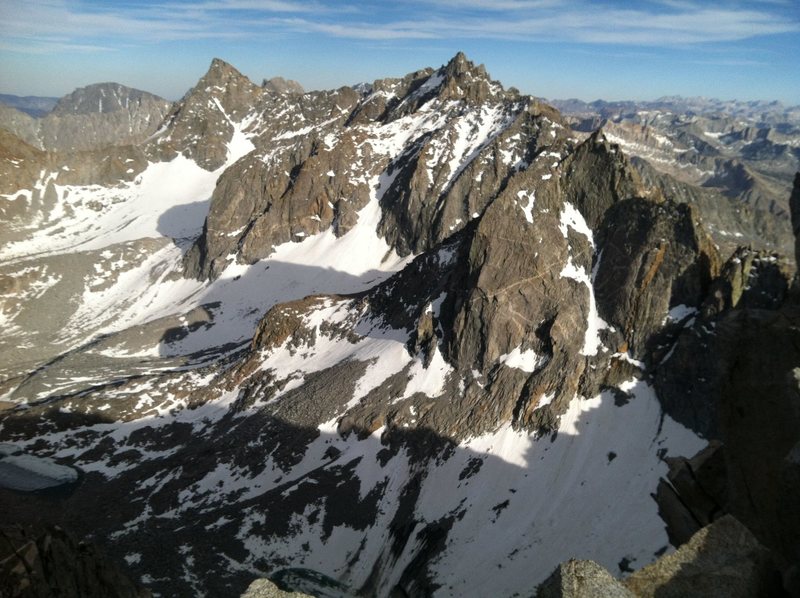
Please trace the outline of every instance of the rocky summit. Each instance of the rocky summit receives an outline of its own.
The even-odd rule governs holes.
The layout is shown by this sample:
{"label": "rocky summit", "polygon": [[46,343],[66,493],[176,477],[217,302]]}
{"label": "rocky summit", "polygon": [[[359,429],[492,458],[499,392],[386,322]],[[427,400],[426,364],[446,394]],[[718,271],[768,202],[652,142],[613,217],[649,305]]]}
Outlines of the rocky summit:
{"label": "rocky summit", "polygon": [[[539,99],[505,87],[460,53],[443,66],[336,90],[308,92],[279,76],[257,85],[219,58],[179,102],[164,106],[145,93],[105,84],[80,90],[57,103],[52,118],[103,119],[159,108],[139,133],[85,146],[43,143],[0,119],[0,317],[5,331],[0,343],[0,512],[14,524],[59,525],[99,547],[123,590],[165,596],[302,595],[327,596],[522,596],[590,595],[598,587],[620,596],[659,595],[660,587],[686,588],[707,569],[727,580],[719,562],[731,554],[746,590],[797,592],[799,414],[796,263],[780,235],[797,231],[798,178],[785,210],[765,210],[760,199],[737,211],[730,194],[629,157],[629,141],[608,123],[590,130]],[[758,246],[719,242],[776,230]],[[653,144],[657,134],[641,129],[637,140]],[[33,479],[47,486],[27,492]]]}

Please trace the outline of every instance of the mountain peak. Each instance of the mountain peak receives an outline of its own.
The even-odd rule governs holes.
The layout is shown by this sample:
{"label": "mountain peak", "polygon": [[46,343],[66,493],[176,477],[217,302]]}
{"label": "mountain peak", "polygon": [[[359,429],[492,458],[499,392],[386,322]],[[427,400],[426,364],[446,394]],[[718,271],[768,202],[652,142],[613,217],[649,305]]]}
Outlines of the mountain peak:
{"label": "mountain peak", "polygon": [[190,156],[203,168],[214,170],[225,164],[228,154],[228,145],[234,132],[233,122],[240,123],[253,107],[264,91],[230,64],[219,58],[214,58],[207,71],[194,87],[190,89],[176,105],[168,121],[170,130],[159,140],[169,153],[180,147],[185,155]]}
{"label": "mountain peak", "polygon": [[212,82],[224,82],[229,80],[242,78],[246,79],[246,77],[233,66],[220,58],[214,58],[211,63],[208,70],[201,81]]}
{"label": "mountain peak", "polygon": [[503,89],[499,83],[492,81],[483,64],[476,65],[465,56],[464,52],[459,52],[437,73],[444,79],[444,84],[441,89],[440,98],[450,100],[458,100],[463,99],[474,102],[482,102],[495,95],[499,92],[502,93]]}
{"label": "mountain peak", "polygon": [[109,113],[127,109],[131,103],[168,104],[167,100],[150,93],[113,82],[105,82],[90,85],[76,89],[71,93],[59,99],[52,111],[53,115]]}
{"label": "mountain peak", "polygon": [[445,74],[452,77],[462,77],[469,74],[483,78],[488,79],[489,76],[483,64],[477,66],[471,61],[467,57],[463,52],[459,51],[445,66]]}

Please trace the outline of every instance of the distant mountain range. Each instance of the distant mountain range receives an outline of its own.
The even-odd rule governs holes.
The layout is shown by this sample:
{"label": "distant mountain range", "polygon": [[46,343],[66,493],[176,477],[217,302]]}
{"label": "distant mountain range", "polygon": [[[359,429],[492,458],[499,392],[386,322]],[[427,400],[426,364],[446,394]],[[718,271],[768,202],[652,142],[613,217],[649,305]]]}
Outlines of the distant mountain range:
{"label": "distant mountain range", "polygon": [[[667,195],[701,206],[715,240],[729,251],[744,242],[758,247],[766,243],[790,252],[793,240],[788,221],[788,201],[794,174],[800,167],[800,107],[786,107],[778,102],[742,102],[695,98],[666,97],[652,102],[581,102],[576,100],[554,101],[575,130],[588,133],[601,129],[608,138],[622,146],[646,181],[662,189]],[[722,200],[720,196],[735,200],[733,204]]]}
{"label": "distant mountain range", "polygon": [[59,99],[54,97],[28,96],[19,96],[8,94],[0,94],[0,103],[9,106],[36,118],[42,117],[49,113],[55,106]]}
{"label": "distant mountain range", "polygon": [[559,100],[546,100],[565,114],[576,115],[584,114],[589,115],[598,114],[605,118],[612,118],[631,115],[638,112],[649,111],[671,112],[676,114],[713,116],[718,115],[744,119],[756,122],[769,122],[776,120],[800,125],[800,106],[786,106],[777,101],[753,101],[721,100],[712,98],[696,97],[666,96],[650,101],[610,101],[598,100],[587,102],[575,99]]}

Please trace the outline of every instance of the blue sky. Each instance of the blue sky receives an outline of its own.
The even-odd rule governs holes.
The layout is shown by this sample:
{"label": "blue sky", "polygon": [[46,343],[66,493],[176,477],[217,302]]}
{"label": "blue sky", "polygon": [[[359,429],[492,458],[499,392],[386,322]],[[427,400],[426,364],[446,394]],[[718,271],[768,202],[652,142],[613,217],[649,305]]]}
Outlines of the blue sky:
{"label": "blue sky", "polygon": [[484,63],[493,77],[526,93],[552,98],[654,99],[663,95],[700,95],[730,99],[774,99],[800,105],[800,0],[655,0],[651,1],[591,0],[139,0],[0,0],[0,93],[61,96],[79,86],[113,80],[176,100],[202,76],[214,56],[228,61],[255,81],[277,75],[298,80],[308,89],[331,88],[441,65],[461,49],[476,63]]}

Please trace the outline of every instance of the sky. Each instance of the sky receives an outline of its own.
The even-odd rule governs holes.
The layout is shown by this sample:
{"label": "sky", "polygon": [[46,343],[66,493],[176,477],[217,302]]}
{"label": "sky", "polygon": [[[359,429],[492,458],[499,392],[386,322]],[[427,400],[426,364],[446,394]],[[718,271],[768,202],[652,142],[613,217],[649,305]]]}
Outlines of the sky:
{"label": "sky", "polygon": [[493,78],[524,93],[550,98],[651,100],[666,95],[701,96],[745,100],[778,100],[793,106],[800,103],[800,0],[306,0],[0,0],[0,94],[61,96],[90,83],[112,81],[149,91],[171,100],[179,99],[206,71],[213,57],[224,59],[258,84],[264,78],[281,76],[299,81],[306,89],[329,89],[408,73],[428,66],[439,67],[461,50],[475,63],[483,63]]}

